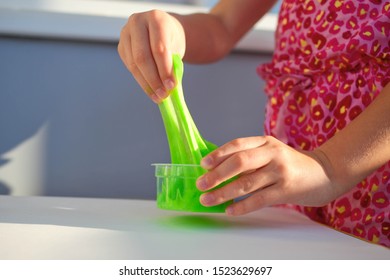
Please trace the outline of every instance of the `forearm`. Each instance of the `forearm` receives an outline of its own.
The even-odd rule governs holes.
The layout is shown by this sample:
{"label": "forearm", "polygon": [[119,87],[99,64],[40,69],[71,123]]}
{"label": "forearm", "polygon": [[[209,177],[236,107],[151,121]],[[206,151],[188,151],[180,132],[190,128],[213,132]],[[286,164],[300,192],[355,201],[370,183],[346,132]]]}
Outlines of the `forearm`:
{"label": "forearm", "polygon": [[206,14],[198,13],[199,14],[182,15],[172,14],[182,25],[184,30],[186,41],[186,50],[183,59],[185,62],[194,63],[206,63],[215,61],[223,57],[231,48],[229,40],[229,36],[226,32],[223,26],[216,17],[210,14]]}
{"label": "forearm", "polygon": [[316,150],[315,153],[321,160],[331,179],[344,191],[348,190],[381,166],[390,160],[390,82],[377,97],[361,114],[342,130]]}
{"label": "forearm", "polygon": [[214,6],[209,13],[202,14],[202,13],[186,15],[171,14],[182,24],[185,33],[186,41],[186,50],[184,60],[193,63],[205,63],[215,61],[223,57],[228,54],[237,42],[262,16],[266,14],[277,0],[247,0],[243,1],[229,0],[221,0]]}

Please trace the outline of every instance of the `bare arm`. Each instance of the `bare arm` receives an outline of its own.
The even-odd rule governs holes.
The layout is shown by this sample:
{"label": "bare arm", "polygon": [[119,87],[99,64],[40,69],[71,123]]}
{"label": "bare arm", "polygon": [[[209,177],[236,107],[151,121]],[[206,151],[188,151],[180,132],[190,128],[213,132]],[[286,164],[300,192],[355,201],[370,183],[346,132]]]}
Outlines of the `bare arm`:
{"label": "bare arm", "polygon": [[244,34],[248,32],[258,20],[264,16],[272,7],[277,0],[247,0],[243,1],[231,0],[222,0],[207,14],[195,14],[187,16],[174,15],[180,22],[184,29],[187,47],[184,58],[186,61],[194,63],[202,63],[214,61],[222,58],[231,51],[234,46]]}
{"label": "bare arm", "polygon": [[216,205],[244,195],[251,194],[248,198],[235,202],[226,210],[229,215],[241,215],[269,205],[288,203],[310,206],[322,206],[330,202],[347,192],[363,179],[390,160],[390,84],[388,84],[372,103],[356,118],[334,136],[317,149],[311,152],[303,152],[292,148],[270,136],[262,136],[237,139],[222,146],[205,157],[200,164],[210,171],[198,179],[197,184],[198,188],[203,191],[212,189],[219,184],[235,176],[240,175],[238,179],[223,187],[206,193],[201,196],[201,203],[207,206]]}
{"label": "bare arm", "polygon": [[130,15],[128,23],[122,28],[118,49],[121,59],[145,92],[154,102],[158,103],[168,96],[169,92],[175,85],[172,70],[172,54],[178,54],[188,62],[203,63],[214,61],[223,57],[232,49],[234,45],[274,4],[275,0],[221,0],[208,14],[194,14],[186,15],[170,14],[157,10]]}
{"label": "bare arm", "polygon": [[390,160],[390,82],[377,97],[361,114],[342,130],[315,151],[320,159],[329,175],[340,187],[345,188],[351,187]]}

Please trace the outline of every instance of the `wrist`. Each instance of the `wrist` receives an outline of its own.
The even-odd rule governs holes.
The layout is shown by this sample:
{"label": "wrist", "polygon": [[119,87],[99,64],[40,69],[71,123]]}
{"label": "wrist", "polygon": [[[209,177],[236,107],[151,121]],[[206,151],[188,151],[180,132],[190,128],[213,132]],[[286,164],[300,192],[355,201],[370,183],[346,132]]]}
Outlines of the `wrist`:
{"label": "wrist", "polygon": [[328,152],[320,147],[311,152],[312,157],[318,162],[321,167],[331,183],[335,193],[339,196],[347,192],[357,183],[356,178],[351,178],[348,174],[344,172],[342,166],[338,166]]}
{"label": "wrist", "polygon": [[323,170],[328,179],[331,184],[331,188],[333,189],[334,196],[337,197],[348,191],[349,189],[347,182],[345,182],[345,178],[339,177],[339,173],[337,168],[331,160],[326,152],[320,148],[317,148],[311,152],[312,157],[316,160]]}
{"label": "wrist", "polygon": [[311,156],[319,163],[324,171],[324,172],[329,179],[330,181],[334,182],[335,180],[335,169],[332,164],[327,155],[324,151],[319,148],[316,149],[310,152]]}

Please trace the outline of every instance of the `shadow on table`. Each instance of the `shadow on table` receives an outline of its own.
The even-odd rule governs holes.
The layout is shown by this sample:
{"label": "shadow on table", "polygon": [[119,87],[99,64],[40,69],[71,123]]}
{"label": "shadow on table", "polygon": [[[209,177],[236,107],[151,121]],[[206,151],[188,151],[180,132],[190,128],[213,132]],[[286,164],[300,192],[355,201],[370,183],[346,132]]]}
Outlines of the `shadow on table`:
{"label": "shadow on table", "polygon": [[158,220],[157,223],[165,227],[175,229],[205,229],[224,229],[233,227],[234,225],[233,223],[220,217],[191,215],[191,216],[184,215],[182,216],[172,216]]}
{"label": "shadow on table", "polygon": [[[225,229],[257,229],[266,228],[270,229],[298,227],[306,226],[314,223],[307,218],[307,217],[293,210],[280,207],[273,207],[264,209],[242,216],[232,217],[227,216],[224,214],[201,214],[191,213],[187,214],[171,212],[172,215],[163,216],[156,219],[156,224],[168,228],[174,229],[201,230],[210,229],[214,230]],[[272,208],[272,214],[268,215],[258,215],[260,211],[264,213],[269,211]]]}
{"label": "shadow on table", "polygon": [[4,183],[0,182],[0,195],[9,195],[11,191],[9,187],[7,187]]}
{"label": "shadow on table", "polygon": [[[0,195],[9,195],[11,193],[11,189],[3,182],[0,179]],[[0,166],[1,166],[6,163],[8,162],[8,160],[2,159],[0,157]]]}

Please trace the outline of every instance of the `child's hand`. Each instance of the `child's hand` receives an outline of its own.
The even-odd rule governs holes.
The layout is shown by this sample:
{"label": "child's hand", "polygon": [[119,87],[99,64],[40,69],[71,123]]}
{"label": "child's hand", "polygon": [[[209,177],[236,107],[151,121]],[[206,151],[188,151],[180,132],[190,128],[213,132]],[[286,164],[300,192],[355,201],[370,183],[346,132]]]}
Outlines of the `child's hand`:
{"label": "child's hand", "polygon": [[143,13],[137,13],[130,16],[128,21],[121,31],[120,40],[118,46],[118,52],[123,62],[147,95],[156,103],[158,103],[168,96],[168,91],[175,86],[175,82],[172,71],[172,54],[178,54],[183,57],[185,50],[185,36],[184,31],[179,21],[173,16],[167,13],[156,10]]}
{"label": "child's hand", "polygon": [[268,136],[260,137],[261,136],[233,140],[212,152],[202,160],[201,165],[210,171],[197,180],[197,187],[203,191],[209,190],[226,180],[238,175],[238,179],[225,186],[202,195],[200,199],[201,203],[206,206],[216,205],[242,196],[250,194],[250,196],[229,206],[225,212],[230,215],[241,215],[263,207],[277,204],[290,203],[308,206],[321,206],[333,200],[344,191],[332,182],[319,158],[323,158],[321,154],[318,155],[314,152],[300,152],[286,145],[273,137]]}

